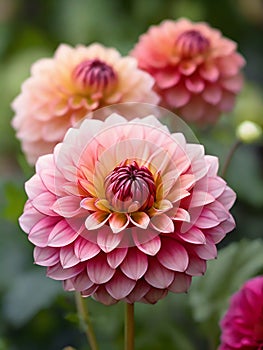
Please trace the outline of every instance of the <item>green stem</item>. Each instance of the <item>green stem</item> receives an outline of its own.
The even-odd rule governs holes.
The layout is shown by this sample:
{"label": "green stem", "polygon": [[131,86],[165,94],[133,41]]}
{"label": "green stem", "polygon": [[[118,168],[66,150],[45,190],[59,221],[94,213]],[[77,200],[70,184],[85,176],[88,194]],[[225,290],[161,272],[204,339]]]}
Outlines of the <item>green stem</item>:
{"label": "green stem", "polygon": [[125,308],[125,350],[134,350],[134,304],[132,304],[126,303]]}
{"label": "green stem", "polygon": [[91,348],[91,350],[98,350],[98,346],[93,328],[89,315],[87,304],[85,298],[83,298],[79,292],[75,292],[75,297],[77,309],[78,314],[80,322],[85,333]]}
{"label": "green stem", "polygon": [[229,166],[234,154],[237,149],[242,143],[240,140],[237,140],[232,146],[229,151],[226,158],[224,165],[223,165],[221,173],[221,177],[225,177]]}

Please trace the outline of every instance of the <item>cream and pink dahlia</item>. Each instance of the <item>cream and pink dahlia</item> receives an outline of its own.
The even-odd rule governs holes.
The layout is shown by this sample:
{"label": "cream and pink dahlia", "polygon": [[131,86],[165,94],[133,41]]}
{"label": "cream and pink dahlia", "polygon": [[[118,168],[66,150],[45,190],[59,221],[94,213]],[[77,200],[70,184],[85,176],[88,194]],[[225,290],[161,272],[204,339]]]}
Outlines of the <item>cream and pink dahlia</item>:
{"label": "cream and pink dahlia", "polygon": [[139,67],[152,75],[155,80],[155,89],[161,97],[161,105],[174,111],[182,118],[189,122],[208,123],[215,123],[222,112],[230,112],[233,108],[236,95],[241,90],[243,82],[240,70],[245,64],[243,57],[236,51],[236,43],[222,36],[220,31],[212,28],[207,24],[200,22],[194,23],[186,19],[180,19],[176,21],[167,20],[156,26],[152,26],[140,39],[131,53],[139,61]]}
{"label": "cream and pink dahlia", "polygon": [[221,339],[221,344],[218,350],[259,350],[263,349],[263,276],[258,276],[247,281],[230,299],[230,305],[220,324],[222,332]]}
{"label": "cream and pink dahlia", "polygon": [[63,281],[65,290],[77,290],[84,296],[91,296],[105,304],[112,304],[122,300],[131,303],[136,302],[155,303],[169,292],[179,293],[187,291],[191,283],[192,276],[202,275],[206,269],[206,261],[215,258],[217,254],[216,244],[236,225],[229,211],[235,199],[235,194],[217,174],[218,161],[216,157],[205,155],[203,145],[188,143],[182,133],[172,133],[153,116],[138,118],[129,121],[117,114],[112,114],[103,121],[92,119],[85,119],[79,128],[70,128],[63,141],[55,147],[54,154],[41,156],[36,163],[36,173],[26,184],[28,199],[20,220],[21,227],[28,235],[28,239],[35,245],[34,254],[35,263],[47,267],[47,277]]}
{"label": "cream and pink dahlia", "polygon": [[38,156],[52,152],[55,145],[62,140],[67,130],[90,112],[107,105],[126,102],[142,102],[156,104],[160,100],[152,89],[154,82],[152,77],[138,68],[136,60],[131,57],[121,57],[118,51],[112,48],[106,48],[99,44],[93,44],[87,47],[80,45],[74,48],[63,44],[58,47],[53,58],[41,59],[33,64],[30,77],[23,84],[21,93],[14,101],[12,105],[15,114],[12,124],[16,132],[17,137],[21,140],[22,148],[28,160],[32,165],[37,160]]}

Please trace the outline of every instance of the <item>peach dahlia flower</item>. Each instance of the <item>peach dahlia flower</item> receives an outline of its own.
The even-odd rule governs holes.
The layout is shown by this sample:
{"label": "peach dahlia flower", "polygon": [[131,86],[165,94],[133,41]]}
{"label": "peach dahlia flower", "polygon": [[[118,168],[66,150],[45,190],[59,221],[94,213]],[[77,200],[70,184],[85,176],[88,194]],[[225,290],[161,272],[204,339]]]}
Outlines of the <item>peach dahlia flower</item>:
{"label": "peach dahlia flower", "polygon": [[113,304],[120,300],[130,303],[137,301],[148,303],[155,303],[169,292],[178,293],[188,291],[192,277],[205,273],[207,260],[215,258],[217,254],[216,245],[234,226],[234,221],[229,211],[235,199],[235,194],[217,174],[218,162],[216,157],[204,155],[204,150],[201,145],[188,143],[182,133],[172,133],[153,116],[149,116],[128,121],[118,114],[112,114],[103,121],[86,118],[78,129],[70,129],[62,142],[55,147],[54,154],[41,156],[36,163],[36,173],[26,184],[28,199],[20,220],[21,227],[28,235],[28,239],[35,245],[34,254],[35,263],[47,267],[47,277],[63,281],[65,290],[77,290],[84,296],[91,296],[105,304]]}
{"label": "peach dahlia flower", "polygon": [[23,84],[21,93],[14,101],[12,105],[15,115],[12,124],[16,132],[17,137],[21,140],[23,150],[30,164],[34,164],[38,156],[52,152],[55,145],[62,140],[67,130],[88,113],[106,105],[123,102],[142,102],[156,104],[159,100],[158,96],[152,90],[154,82],[152,77],[138,68],[136,60],[130,57],[121,57],[118,51],[112,48],[106,48],[99,44],[93,44],[87,47],[80,45],[74,48],[64,44],[58,47],[53,58],[41,59],[33,64],[30,77]]}
{"label": "peach dahlia flower", "polygon": [[236,51],[236,43],[222,36],[219,31],[202,22],[194,23],[184,18],[176,21],[167,20],[156,26],[152,26],[140,39],[131,53],[139,61],[139,67],[152,75],[155,80],[155,89],[162,98],[161,105],[172,110],[188,122],[208,123],[215,123],[221,113],[231,111],[234,105],[236,94],[241,90],[243,82],[240,70],[245,64],[243,57]]}

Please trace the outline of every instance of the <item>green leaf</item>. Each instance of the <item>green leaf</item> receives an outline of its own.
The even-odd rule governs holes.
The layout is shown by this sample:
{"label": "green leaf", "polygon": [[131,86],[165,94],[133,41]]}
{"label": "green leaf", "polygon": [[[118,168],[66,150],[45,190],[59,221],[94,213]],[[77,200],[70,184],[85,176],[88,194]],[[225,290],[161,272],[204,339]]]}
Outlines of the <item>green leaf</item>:
{"label": "green leaf", "polygon": [[194,279],[192,286],[189,293],[190,300],[193,310],[193,316],[196,321],[202,322],[204,331],[207,335],[215,338],[219,331],[218,324],[219,320],[226,308],[229,298],[246,280],[263,271],[263,260],[262,256],[263,246],[263,241],[258,239],[252,241],[244,240],[230,244],[229,246],[220,250],[217,259],[208,263],[208,268],[206,274],[199,278]]}
{"label": "green leaf", "polygon": [[8,182],[4,184],[4,192],[6,199],[7,203],[5,208],[4,211],[4,217],[16,223],[18,218],[21,214],[26,200],[26,196],[21,183]]}
{"label": "green leaf", "polygon": [[59,282],[48,279],[41,273],[40,269],[37,268],[32,271],[26,272],[15,279],[13,284],[9,290],[5,295],[3,299],[3,312],[5,317],[9,322],[18,327],[24,324],[32,318],[38,311],[51,305],[54,300],[62,290],[61,284]]}

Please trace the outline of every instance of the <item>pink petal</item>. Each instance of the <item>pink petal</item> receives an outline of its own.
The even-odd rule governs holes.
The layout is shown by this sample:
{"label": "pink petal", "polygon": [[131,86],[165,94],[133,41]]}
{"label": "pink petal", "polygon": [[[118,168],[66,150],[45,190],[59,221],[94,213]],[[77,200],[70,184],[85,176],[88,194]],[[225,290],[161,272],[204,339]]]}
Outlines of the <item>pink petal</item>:
{"label": "pink petal", "polygon": [[74,253],[74,249],[73,245],[67,245],[69,246],[62,247],[60,250],[60,261],[63,268],[68,268],[74,266],[80,262],[79,257],[78,259]]}
{"label": "pink petal", "polygon": [[29,198],[32,199],[38,196],[44,192],[46,192],[46,189],[39,175],[38,174],[34,174],[25,184],[25,190]]}
{"label": "pink petal", "polygon": [[98,290],[99,286],[94,284],[94,285],[91,286],[91,287],[81,291],[81,295],[84,297],[94,296],[94,293]]}
{"label": "pink petal", "polygon": [[189,263],[188,267],[187,268],[186,273],[191,276],[199,276],[204,274],[206,270],[206,262],[205,260],[200,258],[197,256],[190,256]]}
{"label": "pink petal", "polygon": [[215,201],[215,199],[210,193],[202,191],[197,190],[193,190],[192,198],[191,199],[190,204],[191,208],[198,207],[202,207],[205,205],[206,205]]}
{"label": "pink petal", "polygon": [[221,99],[222,95],[222,88],[221,90],[220,86],[214,85],[208,85],[204,91],[202,95],[205,101],[213,105],[217,105]]}
{"label": "pink petal", "polygon": [[84,265],[83,264],[79,264],[70,268],[64,269],[61,265],[60,263],[59,263],[55,265],[47,268],[47,276],[53,279],[58,280],[63,280],[74,277],[75,276],[83,271],[84,267]]}
{"label": "pink petal", "polygon": [[27,233],[29,233],[33,226],[38,222],[45,217],[45,216],[37,211],[32,205],[31,201],[29,200],[28,200],[25,205],[23,214],[19,217],[19,224],[23,231]]}
{"label": "pink petal", "polygon": [[207,192],[209,192],[214,198],[218,198],[225,190],[226,186],[226,182],[221,178],[217,176],[218,177],[209,178],[208,182],[207,186],[208,184]]}
{"label": "pink petal", "polygon": [[175,221],[177,221],[190,222],[190,215],[188,211],[182,208],[176,208],[178,209],[174,208],[176,209],[176,213],[173,215],[172,219]]}
{"label": "pink petal", "polygon": [[195,224],[198,228],[203,229],[210,228],[218,225],[220,221],[218,219],[216,215],[210,210],[206,208],[202,211],[202,212],[200,216],[195,223]]}
{"label": "pink petal", "polygon": [[29,241],[36,245],[36,246],[43,247],[47,246],[50,232],[51,232],[58,222],[59,218],[57,217],[44,217],[32,227],[28,237]]}
{"label": "pink petal", "polygon": [[101,227],[108,221],[109,217],[109,213],[105,212],[98,211],[93,213],[88,216],[85,222],[85,225],[88,230],[92,230],[97,229]]}
{"label": "pink petal", "polygon": [[174,272],[165,268],[164,266],[159,263],[156,259],[153,258],[149,260],[149,266],[147,271],[144,277],[147,283],[148,282],[151,286],[162,289],[169,287],[169,286],[172,282],[174,278]]}
{"label": "pink petal", "polygon": [[109,218],[109,224],[113,232],[113,233],[117,233],[123,230],[128,226],[129,222],[129,220],[127,214],[114,212],[114,213],[111,214]]}
{"label": "pink petal", "polygon": [[151,218],[151,224],[153,228],[160,232],[167,233],[173,232],[174,230],[174,224],[171,218],[169,217],[165,214],[160,214],[162,215],[157,215]]}
{"label": "pink petal", "polygon": [[189,258],[186,249],[179,243],[174,240],[169,238],[166,238],[162,240],[162,245],[160,250],[157,255],[157,257],[160,263],[165,267],[174,271],[183,272],[186,270],[189,262]]}
{"label": "pink petal", "polygon": [[133,239],[135,244],[143,253],[154,256],[159,250],[161,246],[161,240],[158,234],[157,236],[155,231],[145,230],[141,232],[138,230],[134,230],[132,231]]}
{"label": "pink petal", "polygon": [[168,66],[168,68],[157,71],[154,75],[154,77],[156,81],[157,86],[162,89],[165,89],[171,87],[175,85],[179,82],[180,78],[180,74],[177,72],[176,72],[174,67],[169,68]]}
{"label": "pink petal", "polygon": [[231,188],[227,187],[223,193],[218,199],[222,204],[228,210],[232,207],[236,199],[236,195],[234,191]]}
{"label": "pink petal", "polygon": [[51,209],[53,205],[56,200],[56,196],[52,194],[49,192],[44,192],[39,195],[32,200],[32,204],[39,212],[49,216],[56,216],[57,214]]}
{"label": "pink petal", "polygon": [[105,287],[101,286],[96,291],[94,295],[94,298],[103,304],[108,306],[117,303],[118,300],[114,299],[106,290]]}
{"label": "pink petal", "polygon": [[144,275],[148,267],[148,257],[137,248],[133,247],[134,248],[129,248],[128,252],[125,258],[120,267],[123,273],[129,278],[137,281],[139,279]]}
{"label": "pink petal", "polygon": [[59,215],[66,218],[72,217],[76,215],[81,211],[80,204],[80,200],[78,197],[72,196],[64,196],[66,197],[58,198],[52,206],[52,210],[56,212]]}
{"label": "pink petal", "polygon": [[188,60],[190,61],[182,61],[179,66],[178,68],[181,73],[186,76],[190,76],[196,69],[196,64],[192,61]]}
{"label": "pink petal", "polygon": [[61,247],[67,245],[71,243],[78,237],[79,233],[74,230],[69,224],[66,220],[60,220],[54,227],[50,233],[48,239],[48,245],[52,247]]}
{"label": "pink petal", "polygon": [[193,93],[199,93],[203,91],[205,86],[205,84],[203,80],[196,76],[195,77],[191,77],[186,79],[185,81],[185,85],[188,90]]}
{"label": "pink petal", "polygon": [[131,292],[126,298],[125,300],[129,303],[133,303],[139,301],[148,293],[151,288],[149,284],[147,283],[142,279],[137,281],[135,286],[133,290]]}
{"label": "pink petal", "polygon": [[178,108],[183,106],[189,102],[190,98],[190,92],[181,84],[179,85],[175,86],[167,91],[165,93],[165,99],[168,104],[172,107],[174,108]]}
{"label": "pink petal", "polygon": [[194,250],[197,255],[202,259],[208,260],[216,258],[217,254],[217,250],[215,244],[207,239],[207,240],[206,244],[194,246],[193,250]]}
{"label": "pink petal", "polygon": [[219,77],[219,73],[218,68],[214,65],[203,65],[203,66],[199,68],[199,73],[204,79],[210,81],[208,82],[213,82],[217,81],[218,77]]}
{"label": "pink petal", "polygon": [[191,282],[191,276],[189,276],[183,273],[175,273],[174,281],[172,283],[169,287],[168,290],[174,293],[181,293],[188,292],[186,291],[190,288]]}
{"label": "pink petal", "polygon": [[230,112],[232,110],[235,103],[235,101],[236,97],[234,93],[229,92],[225,90],[225,91],[222,92],[222,96],[221,100],[219,104],[219,108],[224,112]]}
{"label": "pink petal", "polygon": [[119,300],[120,300],[126,297],[133,289],[136,284],[136,281],[130,279],[123,274],[117,271],[114,275],[112,279],[107,283],[105,287],[107,291],[114,299]]}
{"label": "pink petal", "polygon": [[123,261],[126,256],[127,252],[128,252],[128,248],[117,248],[119,249],[115,249],[107,254],[107,261],[110,267],[114,269],[116,269]]}
{"label": "pink petal", "polygon": [[183,233],[178,234],[181,239],[186,242],[194,244],[205,244],[206,242],[206,238],[202,231],[195,227],[191,227],[190,229]]}
{"label": "pink petal", "polygon": [[43,266],[51,266],[57,264],[59,261],[59,250],[55,248],[47,247],[41,248],[36,246],[34,249],[34,260],[36,264]]}
{"label": "pink petal", "polygon": [[94,285],[92,281],[89,278],[85,270],[83,271],[75,277],[74,276],[71,280],[75,290],[80,292],[86,290],[90,288]]}
{"label": "pink petal", "polygon": [[97,244],[95,244],[86,239],[80,237],[75,241],[74,246],[74,252],[77,258],[81,260],[79,261],[85,261],[92,258],[97,255],[100,251],[100,249]]}
{"label": "pink petal", "polygon": [[165,289],[151,288],[148,293],[144,296],[141,301],[147,303],[154,304],[165,297],[166,297],[167,293],[168,293],[167,289]]}
{"label": "pink petal", "polygon": [[97,243],[100,248],[106,253],[107,253],[115,249],[119,245],[122,240],[123,236],[125,233],[124,231],[116,234],[115,232],[114,234],[108,226],[105,226],[98,230],[97,239]]}
{"label": "pink petal", "polygon": [[132,213],[130,216],[130,222],[139,227],[143,229],[146,229],[148,227],[150,220],[149,216],[144,212],[135,212],[137,213]]}
{"label": "pink petal", "polygon": [[112,269],[108,264],[105,256],[101,254],[100,254],[86,262],[87,266],[87,270],[88,276],[93,283],[100,284],[105,283],[111,279],[115,272],[115,269]]}

